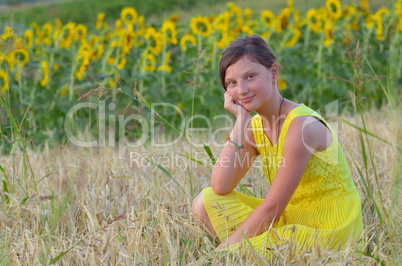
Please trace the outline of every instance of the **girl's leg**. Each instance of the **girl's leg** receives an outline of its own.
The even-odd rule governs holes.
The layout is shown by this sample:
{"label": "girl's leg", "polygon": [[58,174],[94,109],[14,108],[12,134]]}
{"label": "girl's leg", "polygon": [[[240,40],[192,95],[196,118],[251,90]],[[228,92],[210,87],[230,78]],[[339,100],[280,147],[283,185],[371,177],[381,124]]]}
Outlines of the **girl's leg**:
{"label": "girl's leg", "polygon": [[194,200],[192,204],[192,212],[197,222],[214,240],[215,241],[219,243],[220,242],[218,237],[215,231],[209,218],[203,201],[203,198],[202,191]]}

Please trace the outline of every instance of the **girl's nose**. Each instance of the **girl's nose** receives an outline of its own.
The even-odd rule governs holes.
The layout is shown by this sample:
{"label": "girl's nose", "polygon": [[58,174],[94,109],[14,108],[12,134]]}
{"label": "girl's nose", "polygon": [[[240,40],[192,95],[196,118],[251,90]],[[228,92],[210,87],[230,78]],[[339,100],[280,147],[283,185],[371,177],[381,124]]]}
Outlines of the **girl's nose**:
{"label": "girl's nose", "polygon": [[238,89],[238,93],[241,94],[246,94],[248,91],[247,85],[245,81],[240,81],[239,84]]}

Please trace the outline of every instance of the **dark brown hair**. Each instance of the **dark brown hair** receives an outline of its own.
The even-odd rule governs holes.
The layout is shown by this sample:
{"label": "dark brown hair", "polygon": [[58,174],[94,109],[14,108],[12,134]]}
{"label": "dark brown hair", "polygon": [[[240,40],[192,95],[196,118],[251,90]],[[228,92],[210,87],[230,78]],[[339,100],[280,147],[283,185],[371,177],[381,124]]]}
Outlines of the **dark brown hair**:
{"label": "dark brown hair", "polygon": [[238,60],[244,56],[246,56],[252,61],[257,62],[261,64],[270,69],[273,63],[277,63],[276,58],[274,54],[269,48],[265,40],[258,35],[254,34],[252,35],[243,37],[238,39],[234,41],[223,51],[221,59],[219,65],[219,69],[222,85],[225,90],[227,89],[225,81],[225,77],[227,68],[233,64],[235,64]]}

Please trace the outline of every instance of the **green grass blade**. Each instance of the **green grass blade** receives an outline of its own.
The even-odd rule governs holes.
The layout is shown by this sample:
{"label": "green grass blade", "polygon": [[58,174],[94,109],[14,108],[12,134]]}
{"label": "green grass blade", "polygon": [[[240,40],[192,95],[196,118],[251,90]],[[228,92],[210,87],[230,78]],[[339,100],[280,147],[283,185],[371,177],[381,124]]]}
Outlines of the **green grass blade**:
{"label": "green grass blade", "polygon": [[380,265],[385,266],[385,263],[381,260],[380,259],[375,257],[372,255],[368,253],[365,253],[360,251],[356,251],[357,253],[361,253],[363,255],[371,258],[377,261]]}
{"label": "green grass blade", "polygon": [[200,165],[204,166],[204,164],[200,161],[193,158],[184,154],[179,154],[181,155],[194,162],[195,162]]}
{"label": "green grass blade", "polygon": [[[363,160],[366,171],[367,171],[368,164],[367,162],[367,158],[365,146],[362,134],[363,133],[359,132],[359,137],[361,144],[362,152]],[[368,176],[367,177],[368,179]]]}
{"label": "green grass blade", "polygon": [[183,192],[185,194],[186,194],[185,190],[182,187],[178,182],[177,180],[173,178],[171,174],[163,167],[152,160],[150,160],[146,158],[147,161],[154,165],[161,170],[170,178],[178,185]]}
{"label": "green grass blade", "polygon": [[8,106],[6,104],[4,100],[3,102],[3,97],[0,96],[0,101],[4,108],[6,112],[7,113],[13,128],[14,128],[15,131],[17,135],[16,139],[20,137],[20,132],[18,126],[15,121]]}
{"label": "green grass blade", "polygon": [[238,185],[240,189],[242,189],[251,195],[256,198],[256,195],[253,193],[246,187],[240,183]]}
{"label": "green grass blade", "polygon": [[373,193],[372,195],[370,188],[369,190],[368,184],[364,178],[363,174],[357,164],[350,152],[347,148],[346,148],[355,166],[358,171],[364,186],[370,199],[371,199],[373,203],[380,220],[380,223],[383,227],[384,225],[383,218],[378,205],[374,198]]}
{"label": "green grass blade", "polygon": [[[349,125],[358,130],[375,138],[376,138],[381,141],[385,143],[394,147],[395,147],[395,145],[388,141],[384,139],[379,137],[376,135],[353,124],[341,118],[336,118],[339,120]],[[399,149],[401,148],[396,147]]]}
{"label": "green grass blade", "polygon": [[81,240],[79,241],[72,246],[67,250],[61,253],[50,261],[49,264],[50,265],[51,265],[55,263],[66,254],[78,244],[83,240]]}
{"label": "green grass blade", "polygon": [[216,164],[216,159],[215,159],[209,146],[204,143],[203,145],[204,149],[207,153],[210,159],[213,166]]}
{"label": "green grass blade", "polygon": [[244,233],[243,231],[240,231],[242,234],[244,238],[244,239],[252,250],[253,250],[260,260],[264,265],[270,265],[262,258],[261,257],[249,239]]}
{"label": "green grass blade", "polygon": [[30,196],[28,196],[24,198],[20,203],[21,206],[25,204],[29,197]]}
{"label": "green grass blade", "polygon": [[7,182],[4,180],[2,181],[3,185],[3,189],[6,193],[5,194],[5,199],[6,203],[9,203],[8,190]]}

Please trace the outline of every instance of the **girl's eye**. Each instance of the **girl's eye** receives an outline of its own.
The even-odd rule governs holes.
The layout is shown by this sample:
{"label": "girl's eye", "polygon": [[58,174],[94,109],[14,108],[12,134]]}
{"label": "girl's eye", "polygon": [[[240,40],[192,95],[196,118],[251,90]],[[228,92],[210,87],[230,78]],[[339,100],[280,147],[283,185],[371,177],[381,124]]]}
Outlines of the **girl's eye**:
{"label": "girl's eye", "polygon": [[229,81],[229,83],[228,81],[226,85],[228,86],[232,86],[236,83],[233,81]]}
{"label": "girl's eye", "polygon": [[255,75],[254,74],[250,74],[247,78],[248,79],[250,79],[254,77]]}

